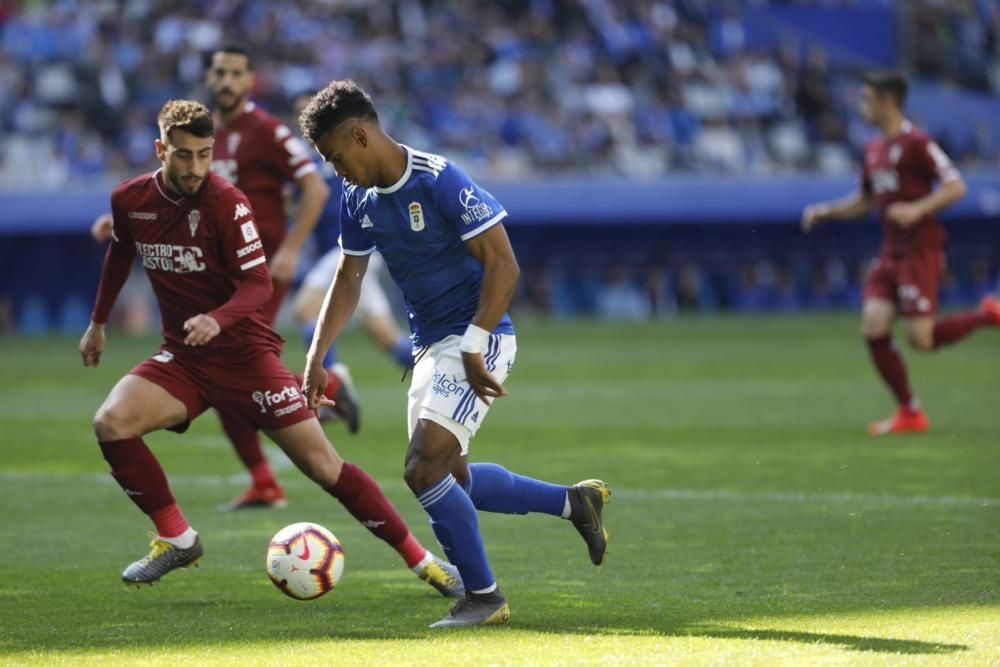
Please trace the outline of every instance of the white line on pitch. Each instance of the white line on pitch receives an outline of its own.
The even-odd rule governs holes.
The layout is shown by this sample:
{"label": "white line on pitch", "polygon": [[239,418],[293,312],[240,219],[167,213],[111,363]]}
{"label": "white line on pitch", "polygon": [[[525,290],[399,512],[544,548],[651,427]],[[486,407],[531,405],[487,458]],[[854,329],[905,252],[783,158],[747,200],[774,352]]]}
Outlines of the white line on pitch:
{"label": "white line on pitch", "polygon": [[[614,498],[641,500],[712,501],[723,502],[768,502],[790,504],[839,504],[909,506],[1000,507],[1000,498],[984,497],[909,495],[834,493],[768,492],[750,492],[726,490],[670,489],[645,489],[612,486]],[[114,484],[114,480],[107,473],[42,473],[0,470],[0,481],[84,481],[102,484]],[[242,485],[247,483],[247,475],[243,473],[227,475],[167,474],[171,484],[177,486],[199,486]],[[282,485],[294,487],[307,487],[313,484],[303,477],[298,475],[282,480]],[[405,490],[403,484],[395,481],[381,484],[383,488],[393,491]]]}

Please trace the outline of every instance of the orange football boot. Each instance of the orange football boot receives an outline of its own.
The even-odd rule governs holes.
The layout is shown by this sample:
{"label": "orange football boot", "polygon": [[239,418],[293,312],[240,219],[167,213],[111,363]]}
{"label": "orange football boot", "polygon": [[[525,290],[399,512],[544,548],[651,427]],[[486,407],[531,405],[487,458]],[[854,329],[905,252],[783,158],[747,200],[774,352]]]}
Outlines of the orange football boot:
{"label": "orange football boot", "polygon": [[921,409],[914,410],[907,408],[899,407],[892,416],[884,420],[870,424],[868,428],[869,434],[876,436],[911,433],[922,433],[929,430],[930,424],[928,417]]}
{"label": "orange football boot", "polygon": [[218,511],[223,512],[245,509],[258,508],[282,508],[287,507],[287,500],[281,487],[275,483],[274,485],[262,486],[251,485],[246,491],[233,501],[217,507]]}
{"label": "orange football boot", "polygon": [[986,295],[981,301],[979,310],[983,314],[987,316],[993,326],[1000,326],[1000,298],[990,295]]}

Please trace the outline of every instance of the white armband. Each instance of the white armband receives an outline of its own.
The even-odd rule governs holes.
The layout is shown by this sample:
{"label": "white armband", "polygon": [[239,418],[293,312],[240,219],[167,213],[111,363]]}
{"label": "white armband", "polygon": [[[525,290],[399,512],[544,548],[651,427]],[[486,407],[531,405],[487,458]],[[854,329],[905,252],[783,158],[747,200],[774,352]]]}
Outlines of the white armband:
{"label": "white armband", "polygon": [[467,328],[462,338],[459,351],[464,352],[480,354],[486,349],[488,342],[490,332],[475,325],[470,323]]}

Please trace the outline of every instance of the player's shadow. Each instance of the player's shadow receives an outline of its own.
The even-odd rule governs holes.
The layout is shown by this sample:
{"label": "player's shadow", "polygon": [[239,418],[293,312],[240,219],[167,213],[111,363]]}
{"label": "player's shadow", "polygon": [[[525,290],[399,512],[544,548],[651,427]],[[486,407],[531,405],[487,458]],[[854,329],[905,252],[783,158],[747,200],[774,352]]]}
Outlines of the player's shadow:
{"label": "player's shadow", "polygon": [[920,654],[948,654],[968,650],[968,646],[960,644],[937,643],[914,640],[794,631],[774,629],[750,629],[721,626],[697,626],[670,634],[694,637],[704,637],[718,639],[730,639],[797,642],[811,644],[837,645],[848,650],[887,653]]}
{"label": "player's shadow", "polygon": [[721,639],[796,642],[805,644],[838,646],[851,651],[920,655],[943,655],[969,650],[968,645],[856,635],[820,633],[775,629],[756,629],[717,625],[699,625],[636,629],[611,628],[606,624],[595,623],[589,626],[577,626],[570,630],[557,631],[549,624],[531,624],[517,623],[518,629],[531,630],[543,633],[558,632],[562,634],[569,632],[594,636],[614,636],[618,635],[647,636],[654,634],[671,637],[687,637]]}

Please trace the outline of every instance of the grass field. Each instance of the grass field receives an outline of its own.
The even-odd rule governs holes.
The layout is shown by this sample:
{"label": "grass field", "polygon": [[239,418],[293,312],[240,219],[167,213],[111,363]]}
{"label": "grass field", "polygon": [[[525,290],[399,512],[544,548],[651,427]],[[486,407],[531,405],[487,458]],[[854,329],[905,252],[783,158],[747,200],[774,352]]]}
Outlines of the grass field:
{"label": "grass field", "polygon": [[[594,569],[570,524],[548,517],[481,516],[484,538],[513,613],[510,627],[444,632],[426,629],[449,605],[405,570],[399,559],[275,454],[292,504],[287,510],[224,515],[213,508],[243,489],[243,478],[213,415],[204,415],[185,436],[160,433],[147,438],[172,478],[175,493],[206,544],[203,567],[170,575],[154,588],[127,591],[117,579],[123,566],[146,552],[148,523],[111,480],[90,431],[91,416],[116,378],[155,349],[156,341],[112,337],[100,369],[83,369],[72,340],[3,340],[0,344],[0,484],[3,510],[0,514],[0,664],[351,664],[476,665],[499,664],[1000,664],[1000,334],[982,331],[967,343],[934,356],[907,354],[914,383],[935,425],[929,436],[876,441],[863,434],[867,421],[889,414],[890,400],[870,368],[853,317],[812,318],[687,320],[659,325],[544,324],[520,326],[520,359],[508,384],[510,396],[498,403],[473,446],[473,459],[496,461],[520,472],[565,483],[600,475],[616,492],[606,514],[612,535],[608,562]],[[422,540],[434,543],[423,513],[401,482],[405,393],[397,371],[355,335],[343,342],[342,354],[352,365],[367,410],[361,435],[352,439],[335,425],[326,428],[339,450],[377,477]],[[302,520],[321,522],[341,537],[348,565],[339,589],[318,601],[300,604],[281,595],[264,576],[263,555],[268,538],[283,525]],[[299,369],[301,346],[293,340],[285,356]]]}

